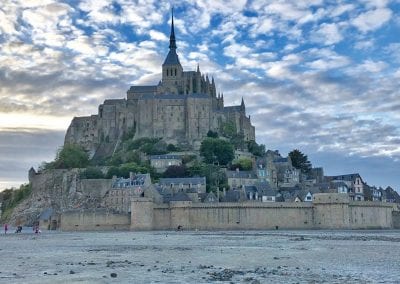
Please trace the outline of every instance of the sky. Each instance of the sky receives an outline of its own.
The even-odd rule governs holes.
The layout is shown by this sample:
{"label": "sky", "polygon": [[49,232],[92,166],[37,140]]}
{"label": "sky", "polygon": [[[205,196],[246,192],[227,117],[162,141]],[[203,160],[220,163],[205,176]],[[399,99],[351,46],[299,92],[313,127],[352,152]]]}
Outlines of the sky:
{"label": "sky", "polygon": [[175,10],[175,31],[179,57],[185,71],[194,70],[198,63],[202,72],[214,77],[218,92],[223,92],[226,105],[240,104],[241,98],[245,100],[247,112],[256,128],[256,140],[272,150],[278,150],[284,157],[295,148],[305,153],[315,167],[323,167],[325,175],[359,173],[367,184],[400,189],[400,0],[329,1],[325,0],[252,1],[202,0],[188,1],[78,0],[64,1],[42,0],[5,0],[0,7],[0,190],[28,182],[27,173],[32,165],[35,169],[44,161],[51,161],[62,144],[66,130],[73,117],[96,114],[98,105],[108,98],[124,98],[130,86],[136,84],[157,84],[161,77],[161,65],[168,51],[171,7]]}

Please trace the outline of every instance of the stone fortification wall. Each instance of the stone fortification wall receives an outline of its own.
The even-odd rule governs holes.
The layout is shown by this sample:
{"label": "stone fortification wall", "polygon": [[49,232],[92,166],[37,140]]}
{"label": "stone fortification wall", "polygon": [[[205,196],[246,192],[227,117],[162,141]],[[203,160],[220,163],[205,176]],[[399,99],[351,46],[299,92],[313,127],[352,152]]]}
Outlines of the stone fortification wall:
{"label": "stone fortification wall", "polygon": [[349,207],[350,228],[355,229],[374,229],[393,228],[393,220],[392,216],[393,210],[393,205],[385,203],[377,202],[350,202]]}
{"label": "stone fortification wall", "polygon": [[129,230],[131,221],[129,214],[114,213],[105,209],[98,209],[94,210],[72,210],[63,212],[61,216],[61,224],[60,229],[66,231],[78,231],[85,230],[83,231],[98,230]]}
{"label": "stone fortification wall", "polygon": [[[149,199],[137,198],[132,203],[132,217],[131,230],[153,230],[175,229],[179,226],[189,230],[210,230],[277,229],[352,229],[393,228],[393,206],[390,204],[370,202],[350,202],[347,196],[342,194],[316,194],[314,202],[310,203],[261,203],[255,202],[198,204],[190,201],[178,202],[172,202],[168,205],[164,204],[160,205],[155,204]],[[396,224],[400,222],[396,220]]]}
{"label": "stone fortification wall", "polygon": [[313,202],[314,212],[314,227],[322,229],[347,229],[350,227],[349,208],[349,199],[347,194],[315,194]]}
{"label": "stone fortification wall", "polygon": [[[154,208],[153,228],[157,228],[160,230],[167,230],[171,228],[172,228],[171,223],[171,212],[168,204],[157,204]],[[136,229],[136,226],[134,226],[133,229]]]}
{"label": "stone fortification wall", "polygon": [[164,204],[159,205],[151,204],[153,208],[153,220],[147,212],[151,209],[142,207],[150,205],[146,199],[143,203],[136,200],[132,202],[132,208],[136,207],[137,211],[132,209],[132,218],[131,230],[153,229],[156,230],[175,229],[179,226],[191,230],[224,230],[247,229],[276,229],[277,227],[283,229],[309,229],[313,228],[313,209],[312,204],[306,203],[261,203],[251,202],[239,203],[195,204],[190,201],[172,202],[168,205]]}
{"label": "stone fortification wall", "polygon": [[112,180],[110,179],[84,179],[80,180],[81,185],[80,188],[82,193],[94,197],[99,198],[103,198],[107,191],[111,188]]}
{"label": "stone fortification wall", "polygon": [[392,212],[393,224],[393,228],[396,229],[400,229],[400,211],[394,211]]}
{"label": "stone fortification wall", "polygon": [[[189,220],[188,224],[186,224],[186,228],[191,229],[209,230],[220,229],[224,230],[247,229],[309,229],[313,228],[312,205],[307,203],[259,203],[247,202],[245,203],[231,203],[209,204],[193,204],[190,209]],[[175,223],[180,222],[177,219]]]}

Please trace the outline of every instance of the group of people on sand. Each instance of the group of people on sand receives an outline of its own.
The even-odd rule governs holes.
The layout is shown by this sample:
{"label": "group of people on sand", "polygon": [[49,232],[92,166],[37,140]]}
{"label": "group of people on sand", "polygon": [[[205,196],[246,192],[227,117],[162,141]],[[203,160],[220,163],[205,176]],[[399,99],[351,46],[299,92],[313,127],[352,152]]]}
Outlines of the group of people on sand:
{"label": "group of people on sand", "polygon": [[[39,226],[35,225],[37,226],[33,226],[33,231],[36,235],[37,234],[41,233],[41,229],[40,231]],[[7,233],[9,229],[9,227],[7,223],[5,223],[4,226],[4,234],[8,234]],[[22,226],[18,225],[16,229],[15,233],[21,233],[22,231]]]}

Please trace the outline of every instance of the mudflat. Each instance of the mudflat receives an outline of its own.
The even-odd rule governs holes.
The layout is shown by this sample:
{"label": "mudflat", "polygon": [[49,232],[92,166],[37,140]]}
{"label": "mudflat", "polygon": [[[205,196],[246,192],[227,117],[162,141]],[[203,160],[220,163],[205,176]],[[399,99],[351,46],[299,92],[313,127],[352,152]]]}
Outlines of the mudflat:
{"label": "mudflat", "polygon": [[211,283],[377,283],[400,283],[400,230],[380,231],[246,231],[217,232],[197,231],[105,232],[63,232],[45,231],[38,235],[24,228],[21,234],[10,233],[0,235],[0,283]]}

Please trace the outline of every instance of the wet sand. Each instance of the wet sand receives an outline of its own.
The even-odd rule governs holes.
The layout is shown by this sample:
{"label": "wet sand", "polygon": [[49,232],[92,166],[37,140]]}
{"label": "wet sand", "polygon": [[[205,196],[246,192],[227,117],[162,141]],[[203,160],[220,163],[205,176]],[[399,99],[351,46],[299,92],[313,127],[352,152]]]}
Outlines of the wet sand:
{"label": "wet sand", "polygon": [[62,232],[46,231],[37,236],[25,228],[22,234],[11,233],[0,236],[0,283],[211,283],[377,283],[400,283],[400,231],[282,231],[184,232]]}

